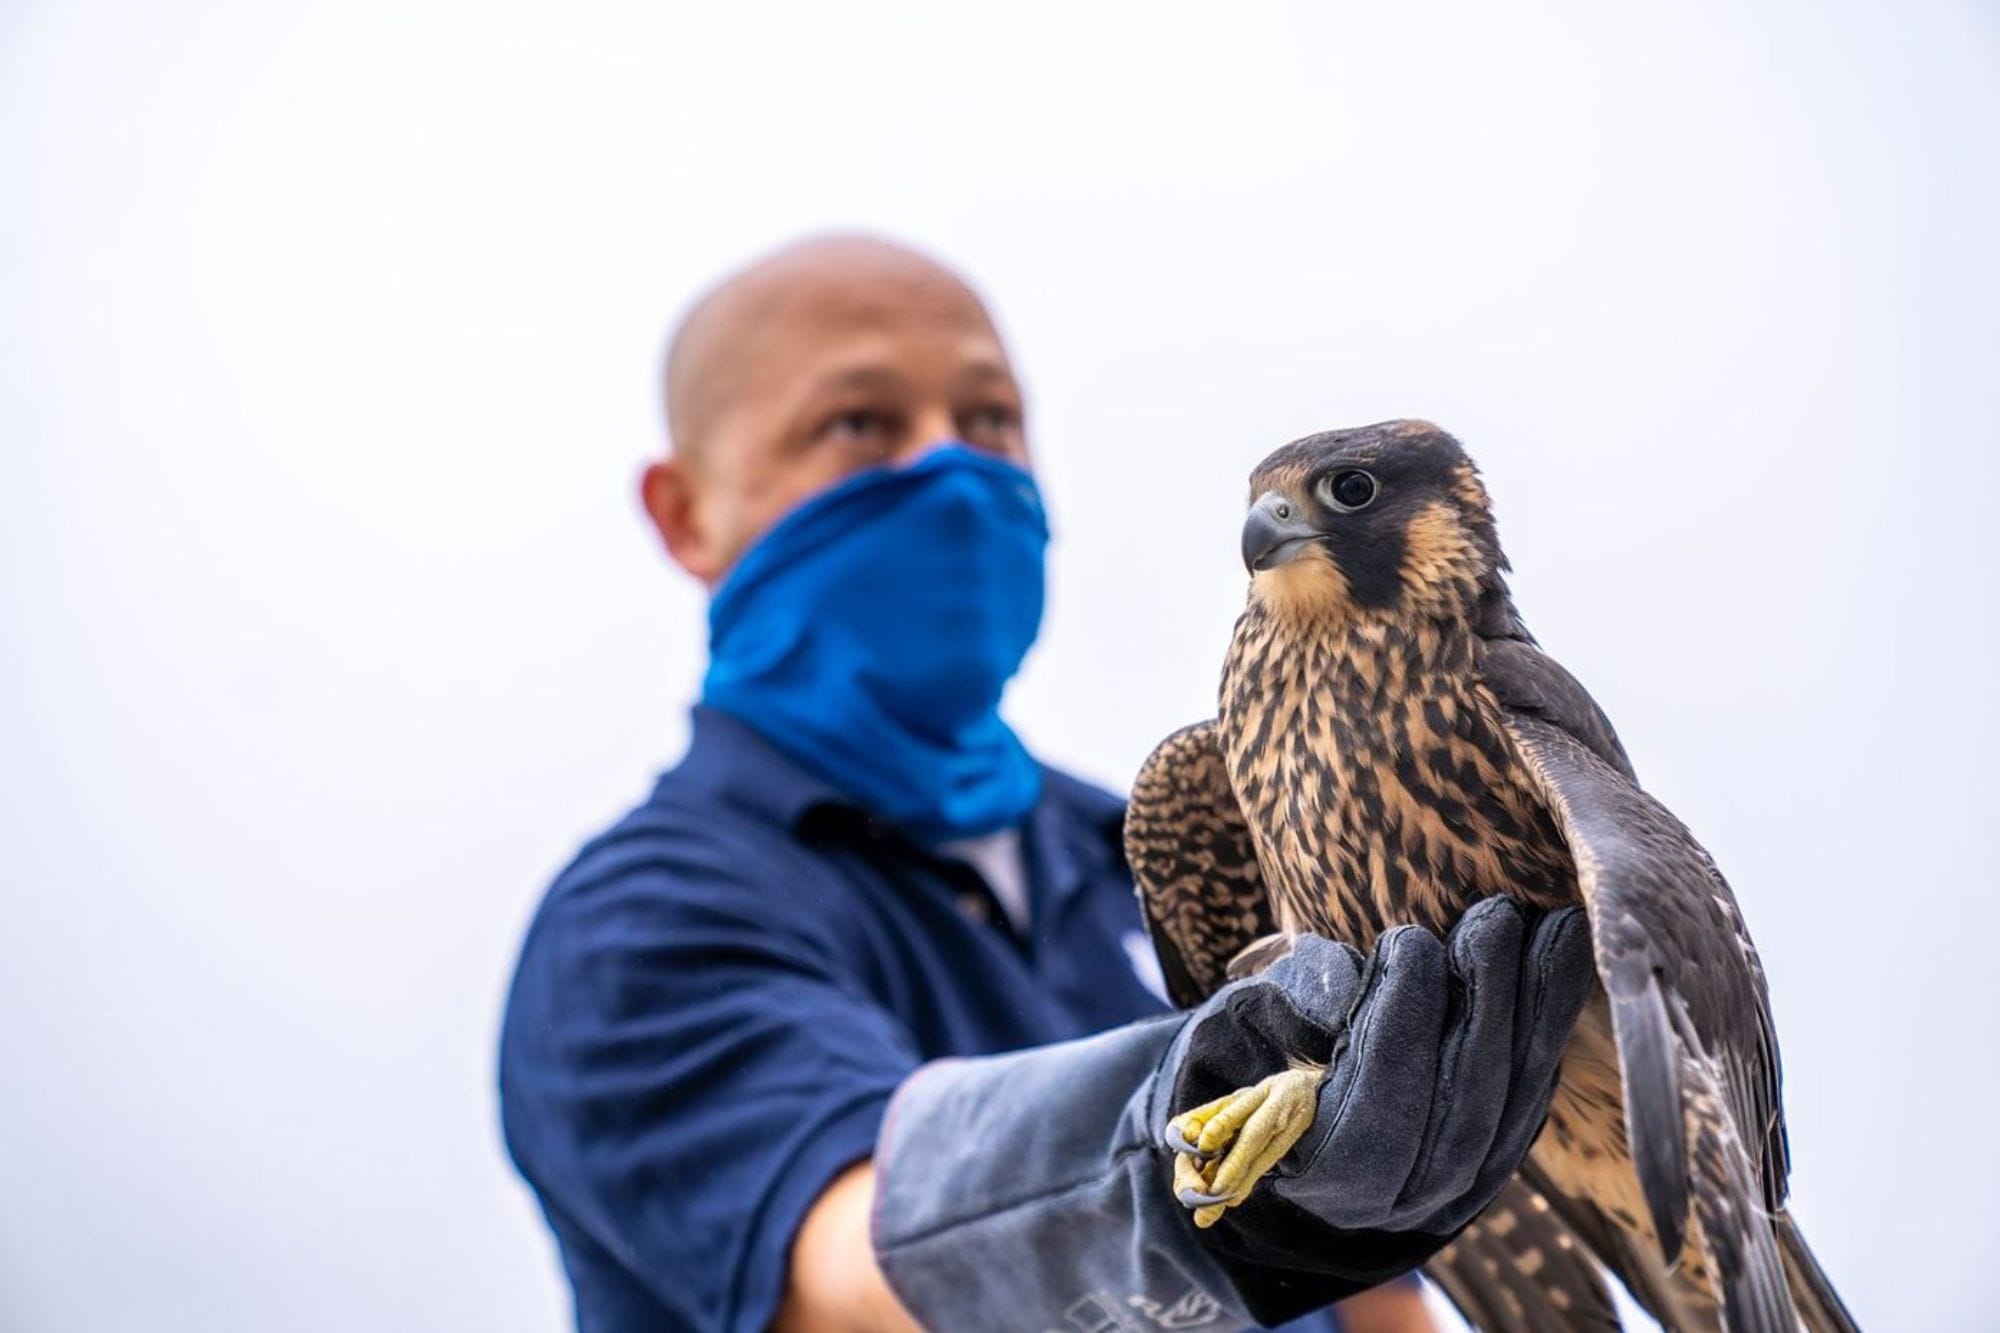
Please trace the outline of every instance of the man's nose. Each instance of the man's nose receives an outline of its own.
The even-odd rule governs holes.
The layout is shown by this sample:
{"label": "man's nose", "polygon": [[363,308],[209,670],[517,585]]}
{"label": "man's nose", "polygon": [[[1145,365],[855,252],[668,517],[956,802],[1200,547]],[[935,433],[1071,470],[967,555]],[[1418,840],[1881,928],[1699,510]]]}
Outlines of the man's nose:
{"label": "man's nose", "polygon": [[936,449],[958,441],[958,426],[949,410],[942,408],[918,414],[911,419],[906,440],[895,461],[900,464],[914,463]]}

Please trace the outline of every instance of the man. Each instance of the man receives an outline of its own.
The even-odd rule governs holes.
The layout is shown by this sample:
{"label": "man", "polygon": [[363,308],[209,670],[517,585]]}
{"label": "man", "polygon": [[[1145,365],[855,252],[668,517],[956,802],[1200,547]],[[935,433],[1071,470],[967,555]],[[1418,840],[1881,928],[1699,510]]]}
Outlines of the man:
{"label": "man", "polygon": [[[806,241],[733,276],[694,307],[671,344],[665,388],[673,453],[645,471],[642,500],[673,560],[710,589],[710,660],[688,754],[637,810],[585,848],[552,888],[525,942],[502,1036],[501,1085],[507,1143],[555,1230],[583,1329],[1228,1329],[1301,1318],[1298,1328],[1336,1328],[1322,1307],[1420,1264],[1494,1194],[1541,1123],[1558,1053],[1591,975],[1574,914],[1532,921],[1509,904],[1482,904],[1446,943],[1412,930],[1385,937],[1372,960],[1309,936],[1286,959],[1186,1017],[1171,1016],[1138,975],[1150,959],[1121,852],[1118,800],[1031,759],[997,708],[1040,623],[1045,526],[1030,472],[1022,393],[987,312],[965,283],[929,259],[877,240],[847,237]],[[1353,1074],[1345,1101],[1322,1109],[1311,1134],[1345,1136],[1398,1161],[1371,1184],[1310,1136],[1268,1182],[1200,1231],[1174,1187],[1165,1121],[1247,1051],[1284,1065],[1301,1040]],[[1348,1302],[1350,1328],[1426,1328],[1418,1297],[1402,1284]],[[1475,1113],[1428,1092],[1439,1064],[1514,1088],[1502,1111]],[[1445,1006],[1484,979],[1505,996],[1500,1027]]]}

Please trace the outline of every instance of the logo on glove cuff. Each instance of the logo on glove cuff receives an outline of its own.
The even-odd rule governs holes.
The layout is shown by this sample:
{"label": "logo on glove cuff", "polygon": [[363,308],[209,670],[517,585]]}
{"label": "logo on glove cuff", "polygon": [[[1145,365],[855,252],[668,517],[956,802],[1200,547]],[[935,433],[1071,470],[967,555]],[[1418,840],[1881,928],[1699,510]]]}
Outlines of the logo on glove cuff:
{"label": "logo on glove cuff", "polygon": [[1224,1313],[1218,1302],[1199,1288],[1190,1288],[1179,1298],[1166,1305],[1140,1294],[1129,1295],[1121,1304],[1110,1292],[1093,1292],[1065,1310],[1066,1329],[1047,1329],[1044,1333],[1145,1333],[1149,1329],[1176,1330],[1196,1330],[1213,1325]]}

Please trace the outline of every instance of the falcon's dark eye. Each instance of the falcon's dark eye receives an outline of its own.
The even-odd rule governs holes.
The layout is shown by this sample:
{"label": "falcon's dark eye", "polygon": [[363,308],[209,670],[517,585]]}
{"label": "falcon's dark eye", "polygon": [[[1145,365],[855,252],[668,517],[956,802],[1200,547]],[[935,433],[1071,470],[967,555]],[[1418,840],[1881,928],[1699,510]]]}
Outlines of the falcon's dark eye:
{"label": "falcon's dark eye", "polygon": [[1357,510],[1365,507],[1376,497],[1377,487],[1375,480],[1368,472],[1350,468],[1334,474],[1320,484],[1322,495],[1332,507],[1345,511]]}

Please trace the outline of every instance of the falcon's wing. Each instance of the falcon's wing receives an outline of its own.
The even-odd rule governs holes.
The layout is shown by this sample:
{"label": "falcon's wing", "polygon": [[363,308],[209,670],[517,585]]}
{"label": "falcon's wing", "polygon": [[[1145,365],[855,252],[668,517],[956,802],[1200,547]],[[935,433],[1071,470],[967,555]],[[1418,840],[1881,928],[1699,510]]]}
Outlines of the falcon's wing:
{"label": "falcon's wing", "polygon": [[1718,1275],[1730,1330],[1792,1330],[1796,1325],[1770,1216],[1782,1206],[1788,1167],[1778,1092],[1778,1055],[1762,971],[1730,891],[1710,858],[1675,816],[1637,786],[1603,715],[1572,677],[1531,645],[1515,640],[1489,646],[1503,663],[1489,681],[1499,694],[1536,702],[1507,708],[1507,724],[1571,849],[1591,923],[1598,970],[1608,993],[1622,1069],[1630,1147],[1667,1264],[1680,1254],[1691,1202]]}
{"label": "falcon's wing", "polygon": [[1193,1007],[1227,982],[1229,960],[1276,929],[1249,830],[1229,781],[1213,720],[1183,728],[1161,743],[1144,764],[1134,784],[1126,815],[1124,840],[1142,909],[1174,1004]]}
{"label": "falcon's wing", "polygon": [[1526,638],[1488,640],[1480,657],[1480,672],[1493,693],[1507,710],[1543,719],[1578,740],[1625,778],[1636,781],[1634,769],[1607,716],[1576,678]]}

